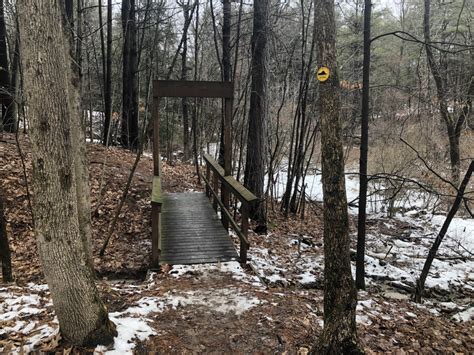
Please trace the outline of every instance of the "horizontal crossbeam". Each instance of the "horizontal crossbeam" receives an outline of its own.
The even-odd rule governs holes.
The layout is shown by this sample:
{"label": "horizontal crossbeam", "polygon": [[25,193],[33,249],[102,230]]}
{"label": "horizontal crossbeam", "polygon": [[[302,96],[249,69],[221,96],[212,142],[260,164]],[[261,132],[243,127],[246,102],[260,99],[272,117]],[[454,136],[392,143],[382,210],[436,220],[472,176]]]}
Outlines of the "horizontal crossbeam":
{"label": "horizontal crossbeam", "polygon": [[233,82],[203,81],[187,81],[165,80],[155,80],[153,85],[154,89],[153,95],[155,98],[164,97],[196,97],[219,98],[227,98],[229,99],[233,98]]}

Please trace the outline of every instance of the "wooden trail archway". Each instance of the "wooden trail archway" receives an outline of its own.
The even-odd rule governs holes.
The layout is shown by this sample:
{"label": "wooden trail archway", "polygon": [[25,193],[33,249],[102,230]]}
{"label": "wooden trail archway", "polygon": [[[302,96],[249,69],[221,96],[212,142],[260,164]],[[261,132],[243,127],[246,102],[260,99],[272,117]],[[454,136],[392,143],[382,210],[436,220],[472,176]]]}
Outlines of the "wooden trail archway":
{"label": "wooden trail archway", "polygon": [[[240,238],[240,261],[245,263],[249,244],[247,239],[248,221],[248,210],[258,199],[231,176],[231,124],[233,101],[233,83],[227,82],[154,80],[153,85],[153,150],[154,172],[152,196],[152,267],[156,268],[161,264],[190,264],[233,260],[238,258],[227,231],[230,225]],[[206,194],[161,194],[160,120],[159,115],[159,104],[162,97],[179,97],[224,98],[224,166],[223,170],[210,156],[204,156],[207,166],[206,175],[202,177],[206,184]],[[229,211],[229,205],[231,192],[241,203],[241,227],[237,225]],[[209,197],[213,197],[213,207],[208,203],[202,203]],[[221,219],[219,223],[216,212],[219,205],[221,212]],[[221,196],[217,195],[220,186]]]}

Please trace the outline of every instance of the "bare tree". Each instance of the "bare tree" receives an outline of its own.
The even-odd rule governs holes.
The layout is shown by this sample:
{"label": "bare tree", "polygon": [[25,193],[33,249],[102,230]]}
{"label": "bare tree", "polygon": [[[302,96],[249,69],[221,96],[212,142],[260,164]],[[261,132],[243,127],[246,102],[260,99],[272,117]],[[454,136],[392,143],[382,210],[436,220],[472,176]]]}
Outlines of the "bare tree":
{"label": "bare tree", "polygon": [[[103,37],[103,30],[102,25],[100,22],[102,57],[103,68],[104,88],[103,92],[104,98],[104,113],[105,117],[104,122],[102,143],[108,146],[109,141],[112,111],[112,25],[112,0],[107,0],[107,20],[106,27],[107,31],[106,38],[106,48],[104,48]],[[101,0],[99,0],[99,19],[102,18]]]}
{"label": "bare tree", "polygon": [[[231,72],[231,47],[230,43],[231,37],[231,0],[223,0],[223,14],[222,37],[222,60],[221,67],[222,71],[221,75],[223,81],[232,81]],[[223,167],[224,161],[224,102],[223,100],[222,112],[220,136],[219,157],[218,161]],[[212,7],[212,0],[211,5]]]}
{"label": "bare tree", "polygon": [[16,121],[14,115],[14,102],[13,98],[14,94],[12,91],[10,76],[9,63],[8,57],[7,42],[4,1],[0,0],[0,100],[3,130],[7,132],[15,132],[16,128]]}
{"label": "bare tree", "polygon": [[316,350],[317,354],[356,354],[362,352],[359,346],[356,328],[355,314],[357,302],[357,293],[351,272],[350,253],[349,224],[346,195],[340,111],[341,110],[338,73],[336,57],[336,32],[334,6],[334,0],[315,0],[316,49],[316,59],[318,68],[327,67],[324,71],[329,71],[329,78],[319,85],[319,104],[321,128],[322,179],[324,199],[324,300],[324,329],[319,343]]}
{"label": "bare tree", "polygon": [[362,97],[361,130],[360,156],[359,175],[360,183],[359,194],[358,217],[357,259],[356,262],[356,286],[360,289],[365,289],[365,250],[366,220],[367,190],[368,181],[367,174],[367,170],[369,127],[369,99],[370,83],[371,29],[371,11],[372,5],[371,0],[365,0],[364,15],[364,47]]}
{"label": "bare tree", "polygon": [[[23,0],[18,2],[21,37],[21,59],[24,72],[25,92],[29,110],[30,134],[33,156],[33,206],[35,213],[35,230],[38,241],[38,248],[62,334],[71,343],[82,346],[111,343],[116,334],[115,325],[109,320],[107,311],[96,288],[90,262],[90,251],[86,245],[91,240],[83,237],[85,232],[81,215],[86,207],[80,193],[89,195],[89,191],[83,183],[85,167],[79,167],[85,163],[85,150],[78,146],[82,140],[80,135],[79,87],[75,82],[77,78],[71,65],[71,47],[67,27],[63,25],[64,3],[60,0]],[[44,90],[44,83],[48,83],[48,90]]]}
{"label": "bare tree", "polygon": [[469,78],[469,83],[466,96],[461,104],[462,108],[458,113],[455,109],[450,113],[449,106],[449,90],[446,73],[442,72],[443,68],[447,68],[447,60],[442,54],[438,63],[435,57],[432,46],[430,26],[431,4],[431,0],[424,0],[424,10],[423,25],[425,48],[429,67],[435,82],[436,88],[440,115],[445,123],[447,130],[449,142],[449,148],[451,168],[452,182],[459,187],[460,173],[460,138],[463,127],[472,109],[472,99],[474,95],[474,77],[472,72]]}
{"label": "bare tree", "polygon": [[252,59],[251,70],[252,78],[249,114],[248,137],[246,161],[244,181],[244,185],[260,199],[260,203],[249,214],[258,224],[256,232],[266,233],[267,228],[266,223],[266,217],[265,204],[263,203],[264,191],[264,182],[266,154],[265,144],[266,140],[267,98],[266,94],[267,84],[267,43],[269,28],[270,4],[270,0],[254,1],[254,12],[252,42]]}
{"label": "bare tree", "polygon": [[[187,80],[187,75],[188,69],[187,65],[188,31],[189,27],[188,23],[190,22],[189,17],[190,8],[190,4],[189,0],[179,3],[183,10],[184,21],[183,28],[183,43],[181,55],[182,57],[181,80]],[[188,99],[186,97],[181,99],[182,103],[182,112],[183,134],[183,142],[184,160],[188,161],[190,152],[189,145],[190,136],[189,131]]]}
{"label": "bare tree", "polygon": [[138,71],[137,50],[136,4],[136,0],[122,0],[122,25],[124,42],[123,49],[122,104],[121,137],[121,144],[127,148],[138,149],[138,88],[137,75]]}

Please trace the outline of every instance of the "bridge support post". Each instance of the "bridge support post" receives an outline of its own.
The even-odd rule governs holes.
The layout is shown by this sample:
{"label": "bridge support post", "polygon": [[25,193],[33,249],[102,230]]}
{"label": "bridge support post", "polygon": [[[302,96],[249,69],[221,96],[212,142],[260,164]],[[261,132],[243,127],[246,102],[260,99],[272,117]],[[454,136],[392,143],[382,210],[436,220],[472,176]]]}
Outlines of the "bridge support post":
{"label": "bridge support post", "polygon": [[[241,216],[242,220],[241,223],[241,230],[245,240],[248,240],[249,218],[249,211],[248,206],[243,204],[242,207],[241,212]],[[240,260],[242,264],[246,264],[247,262],[247,253],[249,245],[241,239],[240,244]]]}
{"label": "bridge support post", "polygon": [[153,269],[159,269],[159,262],[161,247],[160,242],[161,238],[160,223],[161,204],[152,202],[152,265],[151,265]]}
{"label": "bridge support post", "polygon": [[159,131],[160,127],[159,110],[160,97],[154,97],[152,109],[153,131],[153,167],[154,173],[152,193],[152,259],[151,266],[154,270],[159,268],[159,262],[161,247],[161,233],[160,224],[161,202],[161,165],[160,142],[160,136]]}
{"label": "bridge support post", "polygon": [[[232,141],[231,136],[232,122],[233,98],[225,98],[224,105],[224,176],[231,176],[232,158]],[[230,193],[225,185],[221,186],[222,201],[226,209],[229,210],[230,204]],[[222,222],[227,231],[229,228],[229,222],[224,214],[222,214]]]}
{"label": "bridge support post", "polygon": [[[206,164],[206,177],[207,181],[211,181],[210,176],[210,168],[208,164]],[[209,187],[206,183],[205,186],[206,196],[209,198],[211,194],[209,188]]]}
{"label": "bridge support post", "polygon": [[[218,193],[218,176],[214,171],[212,181],[213,183],[213,187],[212,187],[215,192]],[[217,196],[214,196],[213,199],[213,207],[216,212],[217,212],[218,204],[217,200]],[[222,215],[224,214],[221,214],[221,218],[223,218]]]}

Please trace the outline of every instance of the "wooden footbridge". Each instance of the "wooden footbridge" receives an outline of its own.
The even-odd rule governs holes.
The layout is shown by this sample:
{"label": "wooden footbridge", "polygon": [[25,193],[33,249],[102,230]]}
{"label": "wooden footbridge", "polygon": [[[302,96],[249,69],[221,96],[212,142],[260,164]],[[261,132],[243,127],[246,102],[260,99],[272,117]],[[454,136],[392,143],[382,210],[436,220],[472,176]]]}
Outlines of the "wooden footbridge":
{"label": "wooden footbridge", "polygon": [[[231,174],[231,122],[233,99],[233,84],[229,82],[174,81],[155,80],[153,84],[153,149],[154,171],[152,194],[152,268],[157,268],[161,264],[191,264],[238,260],[243,264],[247,261],[249,217],[250,208],[257,202],[257,198],[234,178]],[[160,123],[159,114],[159,104],[162,97],[196,97],[219,98],[224,99],[224,165],[223,169],[211,156],[205,154],[206,172],[202,177],[206,185],[206,193],[162,193],[161,188]],[[230,211],[231,194],[240,204],[238,224]],[[240,249],[238,255],[228,232],[230,226],[239,237]],[[220,219],[216,212],[220,211]]]}

